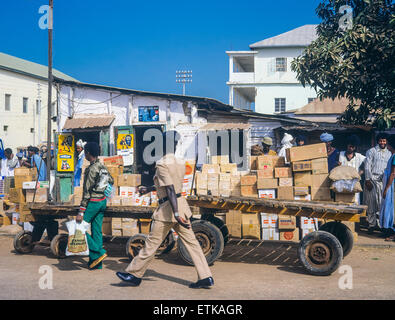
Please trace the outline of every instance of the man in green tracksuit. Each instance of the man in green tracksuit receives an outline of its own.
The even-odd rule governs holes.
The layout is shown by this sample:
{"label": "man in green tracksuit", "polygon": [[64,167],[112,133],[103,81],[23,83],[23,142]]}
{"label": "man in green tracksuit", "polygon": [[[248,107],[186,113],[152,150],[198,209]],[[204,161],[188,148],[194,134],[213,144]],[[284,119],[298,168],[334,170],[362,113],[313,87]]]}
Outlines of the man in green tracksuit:
{"label": "man in green tracksuit", "polygon": [[104,165],[100,163],[98,158],[100,150],[99,145],[94,142],[90,142],[85,145],[85,156],[88,161],[90,161],[90,165],[84,172],[83,195],[78,216],[77,217],[77,222],[81,222],[83,220],[91,224],[91,235],[87,233],[87,240],[89,248],[89,269],[102,269],[102,262],[107,256],[106,252],[103,247],[102,230],[103,217],[107,202],[106,199],[106,194],[114,183],[114,180]]}

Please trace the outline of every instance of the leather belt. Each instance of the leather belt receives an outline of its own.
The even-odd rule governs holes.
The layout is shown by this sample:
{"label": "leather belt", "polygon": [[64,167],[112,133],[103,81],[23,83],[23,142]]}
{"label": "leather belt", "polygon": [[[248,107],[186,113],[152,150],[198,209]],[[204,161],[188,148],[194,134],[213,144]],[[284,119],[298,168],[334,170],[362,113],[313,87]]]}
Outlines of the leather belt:
{"label": "leather belt", "polygon": [[[169,200],[168,197],[163,197],[165,198],[159,199],[158,203],[159,201],[159,204],[163,204],[165,202]],[[179,193],[175,195],[177,196],[175,197],[179,198],[183,195],[180,193]]]}

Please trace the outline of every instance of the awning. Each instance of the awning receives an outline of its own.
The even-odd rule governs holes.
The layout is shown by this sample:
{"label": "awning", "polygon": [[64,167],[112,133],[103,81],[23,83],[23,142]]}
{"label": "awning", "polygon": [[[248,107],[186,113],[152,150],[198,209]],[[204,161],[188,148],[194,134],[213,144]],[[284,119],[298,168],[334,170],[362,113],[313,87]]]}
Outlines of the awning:
{"label": "awning", "polygon": [[92,114],[83,114],[81,115],[75,115],[72,119],[67,119],[63,128],[63,129],[68,130],[76,129],[97,128],[109,127],[115,119],[115,115]]}
{"label": "awning", "polygon": [[208,123],[199,129],[199,131],[203,131],[222,130],[245,130],[250,128],[251,126],[250,124],[246,123]]}

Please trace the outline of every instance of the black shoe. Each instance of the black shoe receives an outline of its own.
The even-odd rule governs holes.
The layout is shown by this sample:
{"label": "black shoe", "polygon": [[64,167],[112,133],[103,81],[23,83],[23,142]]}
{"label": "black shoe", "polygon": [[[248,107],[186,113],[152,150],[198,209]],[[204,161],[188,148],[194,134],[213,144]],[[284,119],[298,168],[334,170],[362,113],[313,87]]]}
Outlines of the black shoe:
{"label": "black shoe", "polygon": [[204,288],[208,289],[210,287],[214,285],[214,281],[212,277],[208,277],[208,278],[203,279],[189,285],[190,288],[198,289],[200,288]]}
{"label": "black shoe", "polygon": [[374,234],[374,230],[375,228],[374,227],[370,227],[369,226],[367,234],[368,233],[369,235],[373,235]]}
{"label": "black shoe", "polygon": [[122,280],[128,283],[133,286],[139,286],[141,282],[141,278],[138,278],[128,273],[116,272],[116,275]]}

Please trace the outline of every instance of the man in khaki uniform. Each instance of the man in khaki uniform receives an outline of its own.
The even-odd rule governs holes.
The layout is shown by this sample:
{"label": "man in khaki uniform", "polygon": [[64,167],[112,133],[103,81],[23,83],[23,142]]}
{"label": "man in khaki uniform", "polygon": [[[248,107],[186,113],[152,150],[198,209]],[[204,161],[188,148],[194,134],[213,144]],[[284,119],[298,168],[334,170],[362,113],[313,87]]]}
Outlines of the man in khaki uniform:
{"label": "man in khaki uniform", "polygon": [[195,266],[198,276],[198,281],[190,285],[191,288],[211,287],[214,283],[211,272],[208,266],[207,261],[197,240],[191,228],[189,221],[192,215],[188,204],[185,198],[181,196],[183,181],[185,173],[185,162],[175,157],[174,152],[179,136],[175,131],[167,131],[163,136],[165,145],[167,140],[172,139],[174,142],[174,149],[166,153],[156,164],[156,170],[154,178],[154,187],[139,187],[140,193],[146,193],[156,189],[159,200],[159,206],[153,215],[151,231],[146,240],[145,245],[140,251],[137,257],[135,257],[126,269],[126,273],[117,272],[117,276],[122,280],[134,286],[138,286],[149,264],[154,258],[157,250],[172,228],[176,231],[188,251]]}

